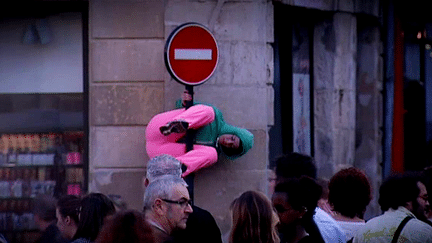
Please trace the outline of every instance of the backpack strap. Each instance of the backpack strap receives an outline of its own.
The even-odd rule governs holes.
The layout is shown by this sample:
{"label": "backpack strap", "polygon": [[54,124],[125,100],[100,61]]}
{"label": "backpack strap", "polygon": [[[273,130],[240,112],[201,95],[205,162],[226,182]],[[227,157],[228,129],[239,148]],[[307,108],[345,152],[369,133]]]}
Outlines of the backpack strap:
{"label": "backpack strap", "polygon": [[392,240],[392,243],[397,243],[399,237],[402,230],[407,223],[407,222],[413,218],[412,216],[408,216],[403,219],[403,220],[399,225],[395,232],[394,236]]}

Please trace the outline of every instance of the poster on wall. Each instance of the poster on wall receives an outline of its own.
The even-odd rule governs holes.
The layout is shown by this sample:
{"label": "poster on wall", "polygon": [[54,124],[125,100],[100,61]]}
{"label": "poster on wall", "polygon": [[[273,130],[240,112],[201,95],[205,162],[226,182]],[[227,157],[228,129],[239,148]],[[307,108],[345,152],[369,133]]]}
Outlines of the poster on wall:
{"label": "poster on wall", "polygon": [[293,74],[293,147],[293,151],[304,154],[311,155],[311,135],[310,112],[310,74]]}

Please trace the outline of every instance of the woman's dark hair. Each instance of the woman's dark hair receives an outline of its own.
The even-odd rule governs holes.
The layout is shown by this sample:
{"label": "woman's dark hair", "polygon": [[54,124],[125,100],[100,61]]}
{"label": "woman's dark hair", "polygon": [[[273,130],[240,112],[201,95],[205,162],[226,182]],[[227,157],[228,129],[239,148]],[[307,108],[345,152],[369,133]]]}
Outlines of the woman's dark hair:
{"label": "woman's dark hair", "polygon": [[405,172],[407,173],[393,175],[386,179],[381,186],[379,192],[380,196],[378,202],[380,205],[382,210],[385,211],[389,210],[391,208],[396,210],[400,206],[406,206],[407,203],[416,200],[419,195],[420,191],[418,187],[417,182],[421,182],[421,178],[419,173],[415,172]]}
{"label": "woman's dark hair", "polygon": [[276,228],[278,221],[276,214],[273,209],[271,201],[262,193],[254,191],[247,191],[233,201],[231,205],[233,226],[230,234],[229,243],[279,243],[279,239]]}
{"label": "woman's dark hair", "polygon": [[371,186],[366,174],[362,170],[352,167],[345,169],[343,169],[335,174],[330,180],[329,185],[329,202],[333,207],[334,211],[338,212],[344,216],[351,218],[357,217],[362,218],[367,206],[370,202],[372,198],[371,191]]}
{"label": "woman's dark hair", "polygon": [[77,196],[71,195],[67,195],[60,197],[57,202],[57,208],[62,217],[66,217],[68,216],[73,220],[76,225],[78,225],[79,221],[79,214],[81,206],[81,200]]}
{"label": "woman's dark hair", "polygon": [[88,239],[93,242],[97,237],[106,217],[115,213],[115,207],[112,201],[106,196],[100,193],[90,193],[84,197],[81,201],[81,207],[80,218],[77,231],[73,239],[83,238]]}
{"label": "woman's dark hair", "polygon": [[143,214],[135,210],[128,210],[117,213],[105,223],[101,230],[99,235],[94,243],[117,243],[121,242],[130,243],[154,243],[154,239],[151,227],[145,220]]}
{"label": "woman's dark hair", "polygon": [[302,176],[299,178],[293,178],[287,179],[280,183],[276,185],[275,189],[275,193],[283,193],[286,195],[287,201],[291,206],[294,210],[301,211],[306,209],[306,212],[303,216],[301,220],[301,224],[309,235],[310,235],[314,242],[324,242],[324,241],[318,228],[313,219],[313,215],[314,215],[317,204],[321,196],[322,190],[321,186],[313,179],[307,176]]}

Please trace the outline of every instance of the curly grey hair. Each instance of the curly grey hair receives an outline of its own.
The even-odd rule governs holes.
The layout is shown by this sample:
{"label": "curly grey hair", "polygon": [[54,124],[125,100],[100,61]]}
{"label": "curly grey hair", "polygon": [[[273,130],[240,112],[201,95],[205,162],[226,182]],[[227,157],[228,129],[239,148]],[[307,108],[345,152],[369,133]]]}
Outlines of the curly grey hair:
{"label": "curly grey hair", "polygon": [[182,173],[181,164],[181,162],[172,156],[165,154],[160,155],[156,156],[147,162],[147,169],[146,176],[150,183],[162,176],[166,175],[170,175],[175,176],[180,178]]}

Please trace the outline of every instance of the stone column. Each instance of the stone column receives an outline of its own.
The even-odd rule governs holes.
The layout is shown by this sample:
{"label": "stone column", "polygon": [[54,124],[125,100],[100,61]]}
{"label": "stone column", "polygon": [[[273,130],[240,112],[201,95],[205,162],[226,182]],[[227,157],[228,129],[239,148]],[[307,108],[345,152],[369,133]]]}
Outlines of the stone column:
{"label": "stone column", "polygon": [[383,98],[381,93],[383,84],[382,81],[383,74],[382,73],[383,62],[380,54],[382,54],[379,27],[376,25],[377,21],[373,22],[373,18],[359,20],[358,35],[358,51],[357,58],[358,64],[356,106],[356,136],[355,167],[359,168],[365,171],[370,181],[373,188],[373,199],[366,212],[365,217],[368,218],[379,214],[380,210],[377,201],[379,195],[378,190],[381,183],[382,171],[380,164],[382,160],[382,134],[379,128],[383,126],[382,116],[383,118],[382,110]]}
{"label": "stone column", "polygon": [[142,203],[143,193],[142,180],[145,173],[145,164],[148,159],[145,149],[145,126],[152,116],[163,111],[164,97],[164,78],[165,68],[163,59],[164,43],[164,1],[113,1],[102,0],[98,1],[89,1],[89,110],[90,133],[89,138],[89,191],[121,195],[131,209],[142,209]]}
{"label": "stone column", "polygon": [[331,18],[322,22],[315,27],[314,34],[314,63],[313,67],[314,73],[314,152],[314,156],[316,160],[318,171],[318,176],[328,179],[341,168],[353,165],[355,152],[355,122],[356,68],[357,35],[356,18],[354,15],[346,13],[335,13]]}

